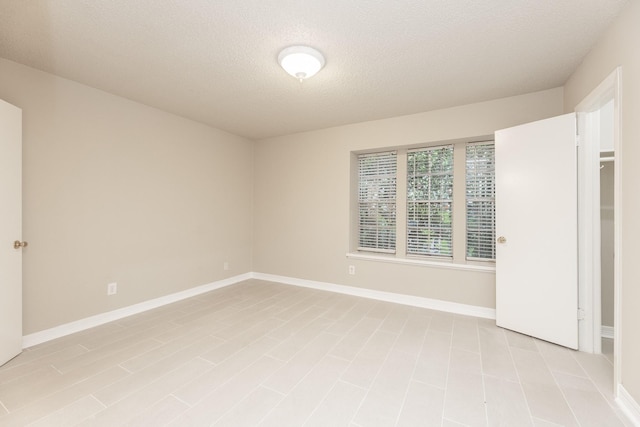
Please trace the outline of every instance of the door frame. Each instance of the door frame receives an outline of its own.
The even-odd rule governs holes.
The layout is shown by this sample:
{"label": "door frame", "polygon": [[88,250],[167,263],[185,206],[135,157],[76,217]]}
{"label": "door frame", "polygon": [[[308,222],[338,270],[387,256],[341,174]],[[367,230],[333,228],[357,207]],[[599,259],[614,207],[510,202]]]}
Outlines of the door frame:
{"label": "door frame", "polygon": [[601,353],[601,330],[600,225],[600,204],[599,165],[600,149],[599,119],[595,116],[606,103],[613,99],[614,107],[613,127],[614,151],[614,300],[614,382],[620,384],[621,315],[620,310],[621,290],[621,179],[620,106],[622,68],[618,67],[576,106],[575,110],[578,114],[578,130],[580,137],[580,144],[578,152],[579,242],[579,306],[584,312],[584,320],[579,323],[579,349],[586,352]]}

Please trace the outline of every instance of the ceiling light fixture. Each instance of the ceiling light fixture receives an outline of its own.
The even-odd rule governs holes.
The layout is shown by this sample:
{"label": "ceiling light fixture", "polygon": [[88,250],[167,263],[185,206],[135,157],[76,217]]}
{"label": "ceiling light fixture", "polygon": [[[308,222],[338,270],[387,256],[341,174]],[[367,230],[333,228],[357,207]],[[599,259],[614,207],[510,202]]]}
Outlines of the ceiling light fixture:
{"label": "ceiling light fixture", "polygon": [[291,46],[282,50],[278,56],[278,62],[286,72],[302,81],[316,74],[325,64],[325,60],[322,54],[317,50],[313,48],[305,46]]}

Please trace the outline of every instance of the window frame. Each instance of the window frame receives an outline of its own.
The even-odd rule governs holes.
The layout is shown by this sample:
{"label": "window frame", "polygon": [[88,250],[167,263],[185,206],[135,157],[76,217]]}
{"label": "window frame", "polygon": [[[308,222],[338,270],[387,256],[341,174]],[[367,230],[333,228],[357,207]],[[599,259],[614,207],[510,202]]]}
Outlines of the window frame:
{"label": "window frame", "polygon": [[[351,151],[350,186],[350,230],[348,258],[377,262],[424,266],[439,268],[488,272],[495,272],[495,261],[482,259],[467,259],[466,254],[466,147],[468,143],[494,142],[493,134],[474,138],[467,138],[418,144],[389,146],[372,149]],[[452,257],[444,257],[432,255],[415,255],[407,252],[408,230],[407,226],[408,208],[407,182],[408,178],[407,153],[411,150],[443,146],[454,145],[454,166],[452,216]],[[358,165],[358,155],[379,153],[393,151],[397,152],[396,205],[396,244],[395,253],[385,253],[359,248]]]}

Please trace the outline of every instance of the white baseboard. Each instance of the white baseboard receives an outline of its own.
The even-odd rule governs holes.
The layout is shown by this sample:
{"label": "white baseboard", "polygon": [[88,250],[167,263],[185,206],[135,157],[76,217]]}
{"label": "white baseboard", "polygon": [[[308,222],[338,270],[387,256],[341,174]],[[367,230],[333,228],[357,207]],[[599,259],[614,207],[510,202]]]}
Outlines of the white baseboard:
{"label": "white baseboard", "polygon": [[253,278],[257,279],[356,296],[447,312],[491,319],[495,319],[495,309],[420,297],[335,284],[261,273],[247,273],[240,275],[214,282],[119,309],[89,317],[23,336],[23,348],[27,348],[58,338],[88,329],[175,302]]}
{"label": "white baseboard", "polygon": [[68,323],[52,328],[23,336],[23,348],[27,348],[45,342],[81,331],[113,321],[169,304],[243,281],[252,278],[252,272],[240,275],[196,287],[172,294],[150,300],[119,309],[89,317]]}
{"label": "white baseboard", "polygon": [[618,386],[616,402],[619,406],[623,412],[635,426],[640,426],[640,406],[629,393],[625,389],[622,384],[618,384]]}
{"label": "white baseboard", "polygon": [[262,280],[269,281],[344,294],[406,305],[471,316],[492,319],[496,319],[495,309],[427,298],[368,289],[308,280],[262,273],[252,273],[252,278]]}
{"label": "white baseboard", "polygon": [[614,339],[615,334],[615,330],[614,327],[602,325],[601,328],[601,337],[603,338]]}

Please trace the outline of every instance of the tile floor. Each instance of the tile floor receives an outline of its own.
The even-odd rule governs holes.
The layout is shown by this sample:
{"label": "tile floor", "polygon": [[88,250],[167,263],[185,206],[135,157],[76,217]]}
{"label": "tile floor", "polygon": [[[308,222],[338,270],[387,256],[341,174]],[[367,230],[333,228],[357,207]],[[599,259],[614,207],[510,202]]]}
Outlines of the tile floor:
{"label": "tile floor", "polygon": [[0,426],[297,426],[558,426],[630,426],[613,402],[611,361],[607,357],[576,352],[495,327],[492,321],[255,280],[251,280],[30,348],[0,369]]}

